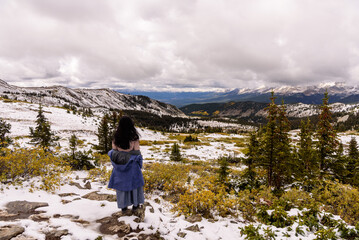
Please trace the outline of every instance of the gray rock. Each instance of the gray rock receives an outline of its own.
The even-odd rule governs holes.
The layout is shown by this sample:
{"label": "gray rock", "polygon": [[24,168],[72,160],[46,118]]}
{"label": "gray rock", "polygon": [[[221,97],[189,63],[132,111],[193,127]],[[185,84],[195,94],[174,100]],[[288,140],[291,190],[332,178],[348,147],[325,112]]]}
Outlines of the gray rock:
{"label": "gray rock", "polygon": [[80,194],[72,193],[60,193],[62,194],[57,194],[61,197],[74,196],[76,196]]}
{"label": "gray rock", "polygon": [[108,194],[98,194],[98,192],[96,191],[89,193],[81,197],[84,198],[91,200],[103,201],[105,200],[113,202],[116,202],[117,200],[116,195]]}
{"label": "gray rock", "polygon": [[123,237],[132,232],[132,230],[130,224],[127,224],[123,221],[118,222],[117,218],[113,217],[108,217],[95,221],[101,224],[99,229],[102,234],[106,234],[111,235],[117,234],[119,237]]}
{"label": "gray rock", "polygon": [[10,220],[15,218],[18,214],[11,214],[9,213],[5,210],[0,210],[0,221],[5,221]]}
{"label": "gray rock", "polygon": [[61,237],[67,235],[68,235],[68,230],[52,230],[52,231],[45,233],[45,240],[61,240]]}
{"label": "gray rock", "polygon": [[91,183],[88,181],[87,181],[84,186],[86,189],[91,189]]}
{"label": "gray rock", "polygon": [[183,232],[178,232],[177,235],[178,236],[182,238],[186,238],[184,237],[188,234]]}
{"label": "gray rock", "polygon": [[79,184],[79,183],[71,181],[69,184],[69,185],[74,186],[80,189],[86,189]]}
{"label": "gray rock", "polygon": [[141,222],[143,222],[145,217],[145,207],[146,206],[142,205],[140,206],[133,211],[133,214],[139,218]]}
{"label": "gray rock", "polygon": [[197,225],[193,225],[191,226],[186,228],[185,230],[191,231],[194,232],[200,232],[199,226],[196,224]]}
{"label": "gray rock", "polygon": [[48,203],[42,202],[37,202],[19,201],[12,201],[14,202],[10,202],[6,205],[8,213],[13,214],[19,214],[23,213],[28,214],[35,213],[35,209],[39,208],[40,207],[44,207],[49,206]]}
{"label": "gray rock", "polygon": [[187,221],[191,223],[199,222],[203,220],[202,219],[201,215],[197,214],[198,215],[193,215],[186,218],[186,222]]}
{"label": "gray rock", "polygon": [[162,238],[159,232],[157,231],[156,233],[152,234],[141,234],[138,236],[138,240],[164,240],[163,236]]}
{"label": "gray rock", "polygon": [[43,214],[33,214],[35,215],[31,215],[30,218],[32,220],[38,222],[44,221],[48,221],[50,218],[50,217]]}
{"label": "gray rock", "polygon": [[4,226],[0,227],[0,240],[10,240],[10,239],[19,235],[23,233],[26,230],[22,227],[17,225],[6,225],[8,226]]}

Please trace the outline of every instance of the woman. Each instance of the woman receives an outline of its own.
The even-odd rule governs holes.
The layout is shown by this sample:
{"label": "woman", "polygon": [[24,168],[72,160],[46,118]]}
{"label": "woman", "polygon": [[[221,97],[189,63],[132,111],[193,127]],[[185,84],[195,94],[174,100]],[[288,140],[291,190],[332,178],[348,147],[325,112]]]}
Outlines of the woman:
{"label": "woman", "polygon": [[137,131],[131,118],[124,116],[119,120],[119,124],[114,136],[112,143],[113,148],[108,154],[110,157],[113,168],[108,187],[116,190],[117,200],[118,207],[122,209],[123,215],[130,215],[131,211],[127,208],[132,205],[132,212],[136,215],[144,219],[144,208],[139,204],[144,204],[144,193],[143,189],[144,183],[142,172],[142,165],[143,159],[140,151],[139,134]]}

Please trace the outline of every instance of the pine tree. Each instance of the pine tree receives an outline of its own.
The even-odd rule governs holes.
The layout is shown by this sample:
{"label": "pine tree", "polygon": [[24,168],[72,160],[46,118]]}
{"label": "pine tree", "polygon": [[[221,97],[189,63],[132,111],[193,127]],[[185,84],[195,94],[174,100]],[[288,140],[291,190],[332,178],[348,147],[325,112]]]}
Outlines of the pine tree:
{"label": "pine tree", "polygon": [[71,151],[72,160],[73,159],[75,159],[75,154],[77,150],[77,148],[84,142],[82,141],[74,134],[73,133],[69,139],[69,147]]}
{"label": "pine tree", "polygon": [[218,174],[218,179],[219,183],[223,184],[227,184],[228,182],[228,178],[230,171],[229,167],[229,163],[228,161],[230,157],[226,157],[225,156],[218,158],[218,160],[217,160],[219,165]]}
{"label": "pine tree", "polygon": [[347,173],[346,168],[346,163],[347,159],[344,155],[344,148],[342,143],[338,143],[338,145],[336,149],[335,150],[333,159],[331,165],[331,171],[334,176],[334,178],[340,180],[341,182],[345,182]]}
{"label": "pine tree", "polygon": [[277,188],[275,190],[280,190],[284,183],[290,180],[292,170],[290,164],[291,155],[290,140],[288,133],[289,129],[289,122],[286,115],[286,111],[285,106],[283,102],[281,107],[278,107],[275,103],[274,91],[271,94],[271,102],[266,109],[268,114],[267,116],[268,122],[265,128],[265,133],[263,139],[263,158],[260,158],[260,165],[266,169],[267,175],[267,182],[268,186]]}
{"label": "pine tree", "polygon": [[86,152],[87,151],[77,151],[78,147],[82,145],[83,141],[78,138],[74,133],[69,139],[69,145],[71,152],[71,156],[68,157],[68,160],[71,167],[75,170],[81,170],[85,169],[88,170],[96,167],[89,161],[92,160],[90,156],[90,151]]}
{"label": "pine tree", "polygon": [[358,145],[356,140],[355,137],[352,137],[349,143],[349,146],[347,160],[346,169],[347,171],[345,183],[347,183],[358,186],[359,184],[359,156]]}
{"label": "pine tree", "polygon": [[332,125],[331,120],[332,122],[332,117],[329,106],[328,101],[329,99],[327,90],[324,95],[323,102],[321,106],[320,105],[321,112],[319,116],[319,120],[317,126],[316,136],[318,141],[316,145],[319,164],[320,174],[320,178],[324,178],[324,175],[328,174],[331,169],[334,156],[335,150],[338,145],[337,135]]}
{"label": "pine tree", "polygon": [[56,145],[56,141],[58,141],[59,137],[55,136],[54,132],[51,131],[51,128],[50,123],[46,117],[45,116],[42,107],[41,103],[39,106],[38,113],[36,121],[36,125],[35,129],[31,127],[29,128],[30,132],[30,139],[31,137],[30,144],[31,144],[42,147],[43,149],[47,149],[47,150],[51,147]]}
{"label": "pine tree", "polygon": [[275,187],[279,190],[282,186],[284,182],[291,181],[292,171],[292,164],[290,160],[292,158],[291,153],[289,133],[290,128],[288,119],[286,115],[286,108],[282,99],[282,105],[278,108],[277,127],[277,135],[278,141],[276,161],[274,175],[274,181]]}
{"label": "pine tree", "polygon": [[260,160],[259,161],[260,156],[259,149],[260,149],[259,142],[257,138],[257,134],[255,133],[251,133],[248,145],[247,146],[248,151],[246,155],[246,158],[243,159],[243,164],[248,167],[245,170],[244,177],[248,182],[249,186],[253,186],[255,181],[256,173],[254,169],[256,165]]}
{"label": "pine tree", "polygon": [[265,132],[263,142],[263,158],[259,165],[263,166],[266,170],[267,174],[267,183],[270,187],[274,186],[273,171],[274,171],[276,158],[278,141],[277,136],[277,122],[278,107],[275,103],[274,91],[273,93],[272,91],[270,100],[272,101],[266,109],[268,113],[267,117],[268,121],[267,125],[265,127]]}
{"label": "pine tree", "polygon": [[97,150],[98,150],[102,153],[106,153],[112,149],[112,131],[111,126],[109,122],[109,117],[106,113],[102,118],[99,125],[97,134],[98,140]]}
{"label": "pine tree", "polygon": [[0,148],[2,148],[6,147],[10,144],[12,143],[12,139],[8,136],[6,135],[10,133],[11,125],[11,124],[5,122],[4,120],[0,119]]}
{"label": "pine tree", "polygon": [[299,144],[298,155],[297,172],[296,176],[303,177],[307,179],[311,179],[315,176],[316,176],[319,170],[319,167],[317,162],[312,138],[313,138],[313,131],[311,123],[309,119],[308,118],[306,122],[302,120],[301,123],[300,131],[299,136],[300,137]]}
{"label": "pine tree", "polygon": [[180,148],[178,144],[176,143],[174,143],[171,150],[170,160],[175,161],[182,161],[182,157],[180,152]]}

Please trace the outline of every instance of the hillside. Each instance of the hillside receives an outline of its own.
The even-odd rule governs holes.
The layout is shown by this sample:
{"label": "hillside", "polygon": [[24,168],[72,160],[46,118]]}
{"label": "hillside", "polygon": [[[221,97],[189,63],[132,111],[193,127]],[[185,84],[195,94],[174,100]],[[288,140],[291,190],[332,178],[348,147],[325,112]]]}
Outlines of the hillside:
{"label": "hillside", "polygon": [[35,103],[41,103],[45,105],[56,106],[71,105],[83,108],[101,108],[125,110],[132,110],[143,111],[156,114],[157,115],[169,115],[179,117],[185,117],[185,115],[175,106],[158,101],[145,96],[136,96],[124,94],[108,89],[73,89],[61,86],[41,87],[19,87],[11,85],[0,79],[0,95],[6,98]]}
{"label": "hillside", "polygon": [[[243,163],[249,134],[227,133],[200,133],[193,135],[200,141],[196,142],[184,142],[190,134],[181,132],[174,133],[154,131],[139,127],[141,138],[141,151],[144,159],[145,195],[145,217],[132,216],[123,216],[117,207],[115,191],[107,188],[108,179],[112,168],[108,156],[95,153],[93,147],[97,142],[96,131],[102,114],[100,109],[94,109],[94,116],[83,116],[78,113],[74,114],[63,108],[44,106],[44,114],[51,124],[53,130],[59,137],[60,153],[69,152],[69,137],[75,133],[85,144],[78,150],[85,151],[96,160],[96,168],[89,170],[69,170],[65,171],[53,164],[63,161],[58,152],[49,155],[31,147],[28,143],[29,127],[35,127],[38,104],[0,99],[0,117],[12,126],[10,136],[16,142],[7,149],[2,149],[5,154],[0,156],[0,170],[7,169],[3,174],[15,174],[14,179],[4,179],[0,174],[0,239],[44,239],[109,240],[122,238],[143,240],[206,239],[249,239],[253,234],[259,239],[314,239],[325,234],[321,239],[332,234],[338,237],[350,234],[355,237],[359,236],[359,228],[355,231],[354,222],[357,218],[355,204],[359,196],[358,192],[346,186],[332,183],[327,191],[323,191],[319,186],[312,196],[302,189],[288,188],[284,198],[279,198],[274,195],[264,186],[251,192],[241,187],[245,184],[242,177],[246,167]],[[219,166],[218,160],[228,155],[231,182],[236,192],[226,192],[217,181]],[[183,162],[170,161],[171,147],[175,142],[180,146]],[[357,134],[343,134],[339,136],[346,149],[351,138],[359,139]],[[333,201],[325,201],[329,190],[333,191]],[[211,121],[197,121],[201,124],[224,124]],[[298,131],[291,131],[291,138],[296,139]],[[42,171],[28,171],[40,167]],[[237,124],[230,124],[235,128],[242,127]],[[339,198],[342,203],[336,207]],[[265,175],[260,172],[261,180]]]}
{"label": "hillside", "polygon": [[[250,101],[243,102],[238,102],[216,103],[195,104],[191,104],[180,108],[185,114],[192,116],[224,117],[249,118],[261,117],[265,117],[266,113],[265,109],[268,105],[268,103],[261,103]],[[288,117],[293,118],[300,118],[313,116],[318,115],[319,111],[319,105],[315,104],[308,104],[298,103],[296,104],[285,104]],[[349,114],[355,114],[359,112],[359,104],[354,104],[334,103],[330,105],[332,113]]]}

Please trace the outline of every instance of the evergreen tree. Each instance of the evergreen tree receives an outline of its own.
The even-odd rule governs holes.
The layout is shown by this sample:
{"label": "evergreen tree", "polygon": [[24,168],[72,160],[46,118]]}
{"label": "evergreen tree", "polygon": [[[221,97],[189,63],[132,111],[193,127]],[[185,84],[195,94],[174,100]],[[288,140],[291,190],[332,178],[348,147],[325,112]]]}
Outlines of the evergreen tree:
{"label": "evergreen tree", "polygon": [[257,134],[255,133],[251,133],[250,137],[249,142],[247,145],[248,153],[247,151],[246,158],[243,159],[243,164],[247,166],[244,173],[244,178],[248,181],[248,185],[250,186],[254,186],[255,181],[256,173],[254,169],[256,165],[259,161],[260,156],[259,149],[260,149],[259,142],[257,138]]}
{"label": "evergreen tree", "polygon": [[292,171],[293,167],[292,166],[291,158],[292,159],[291,153],[289,133],[290,128],[288,119],[286,115],[286,108],[282,99],[282,105],[278,108],[277,127],[277,135],[278,141],[276,161],[275,160],[274,182],[276,189],[280,189],[285,182],[291,181]]}
{"label": "evergreen tree", "polygon": [[299,142],[298,157],[297,172],[296,176],[307,178],[305,179],[310,179],[317,175],[319,168],[318,164],[316,160],[316,157],[312,139],[313,137],[313,131],[311,123],[309,119],[308,118],[306,122],[302,120],[301,123],[300,131],[299,135],[300,139]]}
{"label": "evergreen tree", "polygon": [[71,152],[72,159],[75,159],[75,154],[77,150],[78,146],[79,146],[84,142],[82,141],[74,134],[73,133],[69,139],[69,147],[71,151]]}
{"label": "evergreen tree", "polygon": [[260,165],[266,169],[267,173],[267,182],[268,186],[277,188],[275,190],[280,190],[285,181],[289,181],[291,174],[290,161],[291,157],[290,141],[288,133],[289,129],[289,122],[287,118],[285,106],[282,102],[282,107],[278,107],[275,103],[274,91],[271,94],[271,101],[269,105],[266,109],[268,114],[267,116],[268,122],[265,128],[265,133],[263,139],[263,158],[260,158]]}
{"label": "evergreen tree", "polygon": [[95,166],[89,161],[93,159],[89,156],[90,152],[81,151],[77,151],[77,148],[83,144],[83,141],[78,138],[74,133],[69,139],[69,145],[71,152],[71,156],[65,158],[69,159],[68,160],[72,169],[77,170],[81,170],[85,169],[87,170],[91,169],[95,167]]}
{"label": "evergreen tree", "polygon": [[180,152],[180,148],[178,144],[176,143],[174,143],[171,150],[170,160],[175,161],[182,161],[182,157]]}
{"label": "evergreen tree", "polygon": [[334,176],[334,178],[339,180],[342,182],[344,182],[347,174],[346,167],[346,162],[347,158],[344,155],[344,148],[342,143],[339,143],[336,149],[335,150],[335,154],[333,158],[333,160],[331,164],[331,170]]}
{"label": "evergreen tree", "polygon": [[270,104],[266,109],[268,114],[267,117],[268,122],[265,128],[265,132],[263,142],[263,157],[261,160],[260,165],[266,169],[267,175],[267,183],[270,187],[274,186],[273,174],[276,158],[278,144],[277,133],[277,123],[278,107],[275,103],[274,91],[273,93],[272,91],[270,100],[271,100]]}
{"label": "evergreen tree", "polygon": [[56,141],[60,140],[59,139],[51,130],[50,122],[48,120],[45,116],[42,107],[41,103],[39,106],[38,113],[36,121],[36,125],[35,129],[31,127],[29,128],[30,132],[30,139],[31,137],[30,144],[31,144],[42,147],[44,149],[48,149],[51,147],[56,145]]}
{"label": "evergreen tree", "polygon": [[110,123],[109,122],[109,117],[106,113],[102,118],[99,125],[97,134],[98,140],[97,150],[98,150],[102,153],[106,153],[112,149],[112,140],[113,134]]}
{"label": "evergreen tree", "polygon": [[359,185],[359,160],[359,156],[358,145],[356,140],[355,137],[352,137],[349,143],[349,147],[348,152],[346,169],[347,171],[345,183],[348,183],[357,186]]}
{"label": "evergreen tree", "polygon": [[10,144],[12,143],[12,139],[8,136],[6,135],[10,133],[11,125],[11,124],[5,122],[4,120],[0,119],[0,148],[2,148],[6,147]]}
{"label": "evergreen tree", "polygon": [[229,167],[229,163],[228,161],[230,157],[222,157],[218,158],[219,169],[218,172],[218,179],[219,183],[226,184],[228,184],[228,178],[230,171]]}
{"label": "evergreen tree", "polygon": [[332,122],[332,117],[329,106],[328,101],[329,99],[327,90],[324,95],[323,102],[321,106],[320,105],[321,112],[319,116],[319,122],[318,120],[316,135],[317,139],[317,143],[316,145],[319,164],[320,174],[320,178],[323,178],[325,174],[328,174],[332,167],[332,162],[333,164],[335,150],[338,145],[337,135],[332,125],[331,120]]}

